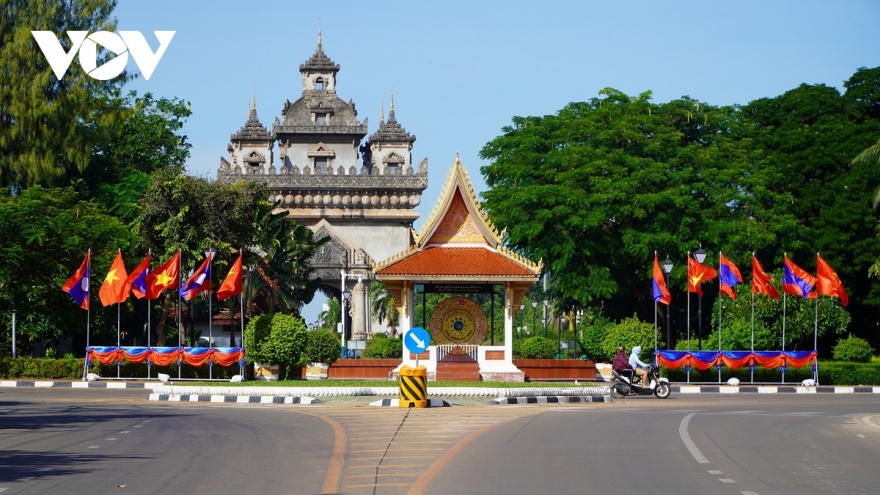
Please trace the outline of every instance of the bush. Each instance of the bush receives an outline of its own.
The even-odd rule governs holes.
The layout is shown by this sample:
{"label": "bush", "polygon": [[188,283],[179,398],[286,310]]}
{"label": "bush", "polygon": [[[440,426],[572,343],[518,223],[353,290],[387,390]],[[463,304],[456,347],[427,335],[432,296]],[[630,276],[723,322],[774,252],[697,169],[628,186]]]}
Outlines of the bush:
{"label": "bush", "polygon": [[586,352],[588,358],[595,362],[610,361],[614,356],[606,356],[602,348],[602,344],[607,334],[607,330],[612,323],[602,315],[595,315],[589,310],[580,329],[581,333],[580,344],[581,348]]}
{"label": "bush", "polygon": [[305,351],[305,362],[302,364],[315,363],[324,363],[330,365],[340,357],[341,348],[341,344],[335,333],[326,329],[317,329],[307,332],[307,343]]}
{"label": "bush", "polygon": [[38,379],[57,379],[72,380],[81,379],[83,375],[84,359],[71,357],[62,359],[22,357],[17,358],[5,357],[0,359],[0,377],[7,379],[27,378]]}
{"label": "bush", "polygon": [[866,340],[854,336],[850,334],[846,339],[840,339],[833,349],[833,357],[835,361],[851,362],[858,363],[866,363],[870,362],[874,350]]}
{"label": "bush", "polygon": [[283,378],[287,370],[304,363],[307,340],[307,329],[301,318],[276,313],[261,315],[253,319],[247,326],[245,330],[245,343],[249,356],[253,361],[268,364],[277,365],[282,368],[279,374],[279,380]]}
{"label": "bush", "polygon": [[[635,346],[642,346],[642,351],[638,357],[644,362],[649,363],[653,362],[653,355],[655,332],[653,325],[640,320],[634,314],[632,317],[623,319],[619,323],[610,325],[601,346],[604,359],[611,359],[617,352],[617,348],[622,345],[629,351]],[[658,349],[663,349],[665,345],[658,330],[657,341]]]}
{"label": "bush", "polygon": [[520,353],[524,359],[550,359],[554,358],[558,351],[558,343],[554,340],[538,336],[534,336],[524,340],[520,346]]}
{"label": "bush", "polygon": [[372,340],[367,342],[363,355],[364,358],[375,359],[400,359],[403,355],[403,347],[402,340],[398,338],[392,338],[388,337],[383,334],[375,334]]}

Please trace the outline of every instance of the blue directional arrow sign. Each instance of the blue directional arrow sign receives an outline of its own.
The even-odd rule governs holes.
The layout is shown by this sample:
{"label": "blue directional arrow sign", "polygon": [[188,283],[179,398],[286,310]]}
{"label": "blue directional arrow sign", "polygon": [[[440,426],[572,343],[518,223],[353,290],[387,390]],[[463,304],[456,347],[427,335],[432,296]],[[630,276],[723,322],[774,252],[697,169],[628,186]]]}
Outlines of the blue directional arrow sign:
{"label": "blue directional arrow sign", "polygon": [[427,350],[430,344],[431,339],[428,331],[420,327],[412,327],[406,334],[404,340],[404,344],[409,351],[415,353],[421,353]]}

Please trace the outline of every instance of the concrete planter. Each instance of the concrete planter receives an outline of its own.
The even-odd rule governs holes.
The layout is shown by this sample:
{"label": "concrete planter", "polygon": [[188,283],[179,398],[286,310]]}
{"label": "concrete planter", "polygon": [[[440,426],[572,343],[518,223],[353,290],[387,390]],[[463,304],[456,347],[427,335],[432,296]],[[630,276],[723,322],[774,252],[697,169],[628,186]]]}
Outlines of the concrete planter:
{"label": "concrete planter", "polygon": [[310,363],[306,368],[305,378],[308,380],[324,380],[328,379],[329,375],[329,366],[324,363]]}
{"label": "concrete planter", "polygon": [[587,361],[575,359],[514,359],[513,364],[523,372],[528,380],[539,381],[555,381],[594,380],[596,377],[596,365],[591,361]]}

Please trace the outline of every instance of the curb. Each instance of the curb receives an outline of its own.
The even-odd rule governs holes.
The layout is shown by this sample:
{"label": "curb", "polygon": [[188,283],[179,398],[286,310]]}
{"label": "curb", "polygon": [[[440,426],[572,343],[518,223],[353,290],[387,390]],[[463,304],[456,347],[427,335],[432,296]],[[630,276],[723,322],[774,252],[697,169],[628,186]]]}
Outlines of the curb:
{"label": "curb", "polygon": [[251,404],[255,403],[264,404],[319,404],[323,401],[310,397],[254,396],[213,395],[173,394],[162,394],[154,393],[149,396],[149,401],[188,402],[232,403],[243,404]]}
{"label": "curb", "polygon": [[[381,400],[373,402],[369,404],[370,406],[393,407],[400,407],[400,399],[381,399]],[[451,407],[451,404],[441,399],[427,399],[427,407]]]}
{"label": "curb", "polygon": [[612,400],[610,395],[604,395],[600,396],[551,396],[529,397],[500,397],[496,399],[488,401],[487,404],[532,404],[555,403],[610,403]]}
{"label": "curb", "polygon": [[92,388],[115,389],[151,389],[163,385],[161,382],[121,382],[83,381],[79,382],[73,381],[51,381],[29,380],[0,380],[0,388],[26,387],[39,388]]}
{"label": "curb", "polygon": [[747,385],[731,386],[726,385],[714,386],[701,385],[699,386],[673,385],[671,388],[673,392],[684,394],[707,393],[720,393],[724,394],[751,393],[763,394],[784,393],[812,394],[819,393],[840,394],[863,393],[880,393],[880,387],[868,386],[803,386],[799,385],[787,386],[751,386]]}

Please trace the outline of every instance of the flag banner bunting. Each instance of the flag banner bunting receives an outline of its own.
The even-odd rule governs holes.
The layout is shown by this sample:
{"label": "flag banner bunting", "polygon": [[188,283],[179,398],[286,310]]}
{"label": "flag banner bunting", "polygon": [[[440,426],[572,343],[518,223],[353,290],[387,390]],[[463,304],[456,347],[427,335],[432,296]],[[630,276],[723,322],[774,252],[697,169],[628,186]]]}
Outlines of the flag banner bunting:
{"label": "flag banner bunting", "polygon": [[148,254],[146,258],[130,273],[127,282],[130,286],[131,293],[135,295],[138,299],[144,298],[147,294],[146,283],[147,283],[146,279],[150,270],[151,254]]}
{"label": "flag banner bunting", "polygon": [[766,273],[755,256],[753,254],[752,259],[752,292],[755,294],[765,294],[777,300],[779,299],[779,294],[776,288],[772,284],[772,277]]}
{"label": "flag banner bunting", "polygon": [[717,271],[713,268],[697,262],[695,259],[688,257],[688,292],[696,292],[701,298],[703,295],[701,284],[705,282],[712,280],[717,276]]}
{"label": "flag banner bunting", "polygon": [[238,295],[242,292],[242,256],[241,252],[229,272],[216,293],[217,299],[221,300]]}
{"label": "flag banner bunting", "polygon": [[796,265],[784,255],[783,280],[783,288],[784,292],[801,297],[805,299],[813,299],[817,296],[811,292],[816,283],[816,278]]}
{"label": "flag banner bunting", "polygon": [[180,296],[187,300],[194,298],[199,292],[211,290],[211,265],[213,256],[210,254],[185,282],[179,291]]}
{"label": "flag banner bunting", "polygon": [[653,298],[655,302],[659,302],[668,305],[671,303],[671,296],[666,285],[663,273],[659,265],[657,254],[655,251],[655,256],[652,274],[652,280]]}
{"label": "flag banner bunting", "polygon": [[163,290],[168,289],[177,289],[180,281],[179,270],[180,250],[173,257],[149,273],[146,278],[146,290],[147,288],[146,298],[151,300],[157,299]]}
{"label": "flag banner bunting", "polygon": [[691,367],[704,371],[716,366],[724,365],[731,369],[738,369],[745,366],[752,366],[756,365],[771,369],[785,367],[803,367],[809,364],[816,366],[817,353],[813,351],[720,351],[658,351],[656,355],[658,362],[669,369],[677,369],[683,367]]}
{"label": "flag banner bunting", "polygon": [[128,275],[125,268],[121,252],[117,252],[117,255],[106,276],[99,291],[99,298],[103,306],[108,306],[113,304],[125,302],[129,296],[130,286],[128,279]]}
{"label": "flag banner bunting", "polygon": [[223,367],[243,364],[245,354],[244,347],[216,347],[212,348],[204,347],[103,347],[91,346],[86,349],[88,366],[95,362],[107,365],[119,363],[124,360],[134,363],[143,363],[147,361],[158,366],[169,366],[180,362],[184,362],[195,367],[200,367],[211,362]]}
{"label": "flag banner bunting", "polygon": [[736,300],[736,294],[733,286],[744,282],[743,281],[739,268],[722,254],[720,254],[720,266],[719,270],[720,288],[720,292],[728,295],[732,300]]}
{"label": "flag banner bunting", "polygon": [[824,261],[821,257],[817,255],[817,276],[816,289],[819,294],[834,297],[839,297],[842,306],[848,306],[848,296],[838,276],[828,263]]}
{"label": "flag banner bunting", "polygon": [[62,288],[63,291],[67,292],[82,309],[89,310],[89,288],[90,268],[89,264],[90,260],[90,252],[89,252],[76,272],[66,282]]}

